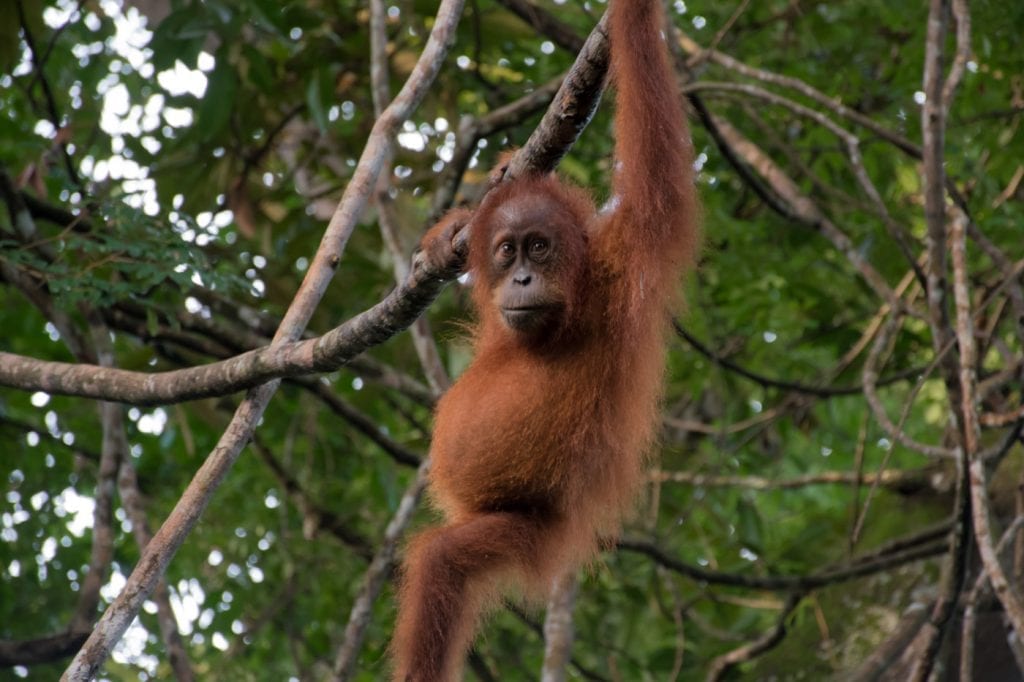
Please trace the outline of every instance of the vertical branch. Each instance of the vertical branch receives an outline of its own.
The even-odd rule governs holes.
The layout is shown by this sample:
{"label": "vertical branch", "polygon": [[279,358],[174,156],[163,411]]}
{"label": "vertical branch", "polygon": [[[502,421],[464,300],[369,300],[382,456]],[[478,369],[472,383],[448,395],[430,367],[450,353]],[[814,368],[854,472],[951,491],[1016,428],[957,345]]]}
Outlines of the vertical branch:
{"label": "vertical branch", "polygon": [[952,0],[952,12],[956,25],[956,52],[942,91],[942,105],[948,115],[953,96],[962,78],[971,50],[970,42],[971,20],[967,0]]}
{"label": "vertical branch", "polygon": [[[101,456],[98,469],[93,526],[93,539],[89,570],[82,582],[76,613],[72,621],[71,630],[88,630],[95,621],[100,589],[106,580],[113,557],[113,502],[116,486],[115,481],[122,453],[123,436],[122,407],[116,403],[102,401],[98,403],[102,433]],[[106,327],[90,319],[90,329],[97,363],[106,367],[113,366],[114,358]]]}
{"label": "vertical branch", "polygon": [[[177,621],[170,600],[169,592],[165,578],[160,578],[151,597],[157,607],[157,622],[171,668],[178,682],[191,682],[196,678],[188,656],[186,646],[178,629]],[[137,473],[129,454],[125,443],[118,476],[118,488],[123,506],[131,522],[133,534],[140,553],[144,552],[152,538],[152,533],[141,494],[138,486]],[[121,436],[124,435],[122,422]]]}
{"label": "vertical branch", "polygon": [[430,464],[428,458],[421,465],[414,480],[406,490],[393,517],[386,528],[382,544],[365,573],[362,585],[351,610],[343,641],[333,667],[333,682],[346,682],[352,678],[372,612],[372,607],[384,584],[394,568],[398,544],[414,513],[427,482]]}
{"label": "vertical branch", "polygon": [[565,574],[554,582],[548,603],[543,630],[545,645],[545,653],[540,682],[564,682],[567,678],[567,668],[570,661],[574,635],[573,610],[578,590],[578,581],[575,571]]}
{"label": "vertical branch", "polygon": [[[101,403],[102,408],[113,407],[110,415],[104,414],[104,450],[108,441],[118,454],[117,488],[123,507],[128,515],[140,554],[144,551],[152,536],[138,484],[136,472],[130,454],[124,423],[125,416],[121,404]],[[153,595],[157,608],[158,624],[172,670],[178,682],[192,682],[195,678],[184,643],[181,638],[170,601],[166,582],[161,578]],[[90,309],[87,314],[92,331],[92,341],[99,364],[111,367],[115,366],[114,350],[109,331],[96,311]]]}
{"label": "vertical branch", "polygon": [[[926,273],[928,310],[933,343],[950,402],[950,418],[962,423],[963,419],[957,419],[957,408],[961,401],[961,385],[957,380],[960,368],[952,354],[944,354],[944,349],[954,340],[946,304],[947,286],[944,145],[945,125],[949,102],[945,100],[943,88],[943,48],[948,0],[930,0],[927,24],[923,76],[924,104],[922,108],[922,165],[928,261]],[[922,682],[928,679],[945,629],[955,609],[962,586],[971,526],[972,501],[974,494],[973,476],[968,473],[968,454],[965,442],[958,450],[956,501],[949,553],[943,569],[939,595],[922,633],[922,644],[910,675],[911,679]]]}
{"label": "vertical branch", "polygon": [[[1012,574],[1015,581],[1020,581],[1024,573],[1024,534],[1017,533],[1015,537],[1012,558]],[[1016,514],[1018,518],[1024,517],[1024,471],[1018,475],[1017,488],[1015,499]]]}
{"label": "vertical branch", "polygon": [[[378,222],[382,237],[392,258],[396,280],[401,285],[408,273],[405,250],[401,244],[396,213],[391,195],[391,167],[394,155],[392,149],[384,160],[374,198],[374,202],[378,211]],[[382,0],[370,0],[371,61],[372,96],[375,114],[380,116],[390,102],[390,92],[388,70],[386,22],[386,8]],[[435,395],[441,395],[450,385],[450,381],[431,331],[429,321],[425,316],[420,316],[410,327],[413,343],[425,376]]]}
{"label": "vertical branch", "polygon": [[966,247],[966,232],[967,216],[956,209],[952,222],[952,253],[956,310],[956,331],[960,354],[960,372],[962,425],[965,454],[970,464],[970,489],[973,527],[983,565],[996,595],[1003,607],[1018,639],[1024,639],[1024,605],[1009,583],[993,543],[989,514],[985,463],[979,455],[980,425],[978,415],[976,365],[977,361],[974,328],[971,312],[970,293],[967,278]]}
{"label": "vertical branch", "polygon": [[964,606],[961,630],[959,682],[973,682],[974,658],[975,649],[974,645],[977,621],[977,603],[979,599],[980,589],[973,589],[968,595]]}
{"label": "vertical branch", "polygon": [[922,108],[924,210],[927,229],[926,246],[929,257],[927,271],[927,298],[933,337],[933,347],[937,350],[943,347],[951,335],[945,301],[947,284],[946,277],[946,256],[944,151],[945,109],[943,105],[942,48],[945,31],[946,0],[930,0],[923,74],[923,89],[926,98]]}
{"label": "vertical branch", "polygon": [[98,470],[92,533],[93,537],[89,570],[82,582],[75,614],[71,626],[72,631],[89,630],[95,619],[100,597],[99,592],[107,577],[113,557],[113,501],[117,471],[121,454],[118,448],[117,428],[123,426],[120,421],[122,408],[119,404],[103,401],[98,405],[103,435],[101,456]]}
{"label": "vertical branch", "polygon": [[[974,646],[977,618],[977,607],[986,595],[989,584],[988,576],[983,570],[978,576],[965,601],[961,639],[960,654],[960,673],[959,682],[969,682],[973,681],[974,655]],[[1024,524],[1024,516],[1018,515],[1012,524],[1007,528],[995,549],[997,556],[1002,554],[1005,549],[1015,538],[1019,537],[1019,533]]]}
{"label": "vertical branch", "polygon": [[[61,679],[67,681],[84,681],[93,677],[162,577],[168,564],[198,520],[253,433],[281,381],[275,380],[249,391],[214,449],[197,472],[169,516],[148,545],[118,598],[104,614],[88,640],[65,671]],[[375,123],[356,169],[326,230],[308,271],[272,340],[275,345],[299,339],[332,279],[348,241],[372,191],[397,129],[421,100],[436,76],[453,40],[464,0],[442,0],[427,44],[404,87]]]}

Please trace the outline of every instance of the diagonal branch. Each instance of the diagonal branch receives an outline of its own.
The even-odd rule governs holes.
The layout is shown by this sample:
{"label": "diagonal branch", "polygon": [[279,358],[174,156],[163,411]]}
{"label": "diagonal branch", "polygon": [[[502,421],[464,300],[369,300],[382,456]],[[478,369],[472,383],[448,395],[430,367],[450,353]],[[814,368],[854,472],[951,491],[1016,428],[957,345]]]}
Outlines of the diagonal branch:
{"label": "diagonal branch", "polygon": [[706,58],[718,65],[749,78],[791,89],[875,134],[914,158],[921,158],[921,149],[909,140],[861,113],[843,104],[799,79],[751,66],[725,53],[711,48],[705,49],[680,30],[677,34],[679,44],[686,53],[692,57]]}
{"label": "diagonal branch", "polygon": [[27,666],[49,663],[63,659],[76,652],[89,635],[88,630],[75,631],[70,629],[55,634],[28,640],[0,640],[0,667],[10,667],[18,665]]}
{"label": "diagonal branch", "polygon": [[[125,587],[97,624],[92,634],[60,679],[82,681],[91,679],[108,656],[164,573],[169,562],[195,524],[244,446],[250,438],[279,384],[276,380],[252,390],[242,402],[215,449],[205,461],[163,525],[143,552]],[[410,76],[395,99],[375,124],[356,170],[327,228],[304,280],[285,316],[271,345],[292,342],[300,337],[332,278],[348,240],[363,210],[391,144],[393,134],[420,101],[437,74],[454,37],[462,7],[462,0],[443,0],[426,46]]]}
{"label": "diagonal branch", "polygon": [[547,172],[553,170],[587,125],[596,111],[602,95],[608,70],[609,46],[607,31],[607,14],[605,14],[592,31],[581,48],[573,64],[554,97],[554,106],[549,107],[538,126],[521,149],[514,155],[505,173],[505,178],[515,178],[527,172]]}
{"label": "diagonal branch", "polygon": [[398,544],[404,534],[426,486],[430,463],[426,459],[418,470],[416,476],[405,492],[393,517],[386,527],[382,543],[365,574],[346,626],[344,638],[333,667],[333,682],[343,682],[352,678],[368,624],[372,613],[372,607],[386,580],[390,577],[396,561]]}
{"label": "diagonal branch", "polygon": [[754,658],[778,645],[786,635],[786,622],[805,596],[803,592],[794,592],[787,598],[773,627],[751,642],[723,654],[712,660],[705,678],[707,682],[716,682],[724,678],[731,669]]}

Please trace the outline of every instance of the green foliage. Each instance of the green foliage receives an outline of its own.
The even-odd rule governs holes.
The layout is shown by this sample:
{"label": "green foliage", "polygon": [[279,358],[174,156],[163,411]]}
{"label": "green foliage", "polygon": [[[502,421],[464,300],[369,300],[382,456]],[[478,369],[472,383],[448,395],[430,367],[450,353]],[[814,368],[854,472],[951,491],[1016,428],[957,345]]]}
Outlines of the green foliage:
{"label": "green foliage", "polygon": [[[99,310],[112,330],[118,366],[151,372],[201,364],[265,343],[297,290],[373,124],[367,3],[350,0],[173,0],[131,51],[122,44],[141,15],[114,2],[21,0],[30,34],[46,59],[38,76],[14,3],[0,1],[0,168],[27,196],[84,219],[71,225],[37,214],[27,238],[4,204],[0,217],[0,350],[72,362],[57,318],[88,337],[87,312]],[[680,339],[671,340],[659,469],[718,477],[781,479],[838,472],[917,469],[934,463],[890,440],[858,392],[867,349],[840,363],[871,326],[882,302],[821,230],[772,211],[693,115],[705,238],[699,271],[687,278],[683,327],[720,357],[756,376],[751,380]],[[346,368],[323,378],[325,389],[367,418],[360,427],[303,384],[284,384],[247,449],[167,571],[197,679],[320,679],[336,656],[367,562],[327,521],[377,546],[414,472],[394,461],[366,431],[422,456],[429,448],[430,407],[367,373]],[[705,569],[748,576],[811,575],[946,517],[951,487],[868,491],[869,485],[818,485],[771,490],[672,481],[650,485],[626,534],[651,538],[671,557]],[[0,639],[26,639],[58,632],[68,625],[90,557],[91,532],[74,532],[69,499],[95,497],[102,430],[92,401],[0,391]],[[575,613],[575,663],[607,680],[702,680],[710,660],[773,628],[787,594],[689,580],[633,552],[609,552],[584,575]],[[795,78],[919,145],[925,7],[920,3],[771,1],[750,3],[716,46],[747,65]],[[484,116],[561,74],[575,58],[494,0],[467,3],[454,48],[431,92],[403,129],[390,179],[406,254],[422,232],[462,116]],[[1020,127],[1023,3],[972,3],[973,55],[953,106],[946,138],[947,170],[984,234],[1015,264],[1024,256],[1022,193],[1008,190],[1024,156]],[[709,90],[703,103],[761,148],[851,241],[852,247],[894,288],[909,270],[907,261],[858,182],[842,142],[814,121],[756,99]],[[730,679],[825,679],[854,666],[878,645],[905,607],[936,581],[938,561],[932,560],[811,592],[787,620],[788,634],[777,649],[732,671]],[[158,528],[225,429],[239,395],[159,408],[125,407],[133,460],[151,524]],[[823,112],[858,136],[864,165],[892,219],[922,250],[921,162],[794,90],[758,83],[710,60],[695,69],[697,80],[754,83]],[[393,263],[369,208],[309,329],[323,332],[380,300],[394,286]],[[535,679],[544,655],[537,608],[497,613],[476,649],[500,680]],[[914,393],[915,376],[880,387],[880,399],[894,421],[912,398],[903,431],[922,442],[944,443],[949,411],[947,389],[934,374]],[[391,92],[396,94],[425,45],[437,2],[396,0],[388,26]],[[561,166],[561,173],[606,200],[613,138],[611,106],[603,106]],[[456,373],[466,365],[466,289],[452,285],[428,313],[445,365]],[[172,678],[152,608],[139,616],[149,638],[107,662],[104,674],[114,680]],[[482,142],[456,201],[475,198],[500,150],[525,142],[541,117],[535,112]],[[885,355],[882,377],[926,366],[935,358],[927,319],[909,319]],[[394,601],[389,586],[375,604],[356,680],[384,680]],[[740,3],[675,2],[674,24],[704,47],[712,43]],[[981,369],[989,379],[1022,351],[1006,306],[982,316],[997,337]],[[368,354],[390,371],[425,382],[409,335],[400,335]],[[583,38],[598,19],[604,2],[536,2]],[[118,499],[114,569],[127,576],[140,553]],[[998,270],[971,245],[972,286],[1002,304]],[[65,665],[58,662],[0,674],[55,680]],[[54,308],[36,306],[13,281],[25,277]],[[171,85],[174,70],[192,70],[191,88]],[[1019,385],[999,389],[1008,407],[1021,400]],[[824,397],[793,386],[852,390]],[[940,462],[936,479],[953,480]],[[434,518],[425,508],[415,525]]]}

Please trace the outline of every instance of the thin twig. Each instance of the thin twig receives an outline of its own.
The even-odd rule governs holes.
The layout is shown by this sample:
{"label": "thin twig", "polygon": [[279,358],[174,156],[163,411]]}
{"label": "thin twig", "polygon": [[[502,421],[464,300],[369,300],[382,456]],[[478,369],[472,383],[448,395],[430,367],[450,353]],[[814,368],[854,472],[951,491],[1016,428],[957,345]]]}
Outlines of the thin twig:
{"label": "thin twig", "polygon": [[[872,119],[832,98],[797,78],[782,75],[763,69],[752,67],[724,53],[714,50],[708,50],[709,59],[713,62],[747,77],[794,90],[843,117],[870,131],[882,139],[887,141],[914,158],[921,158],[921,149],[910,141],[897,133],[881,125]],[[700,54],[705,49],[680,31],[677,35],[679,44],[688,55]]]}
{"label": "thin twig", "polygon": [[953,17],[956,23],[956,50],[955,55],[942,90],[942,105],[948,115],[954,94],[962,79],[971,51],[971,18],[968,6],[967,0],[952,0],[951,4]]}
{"label": "thin twig", "polygon": [[[877,420],[890,438],[910,449],[930,457],[951,459],[956,456],[955,451],[945,447],[920,443],[906,434],[903,427],[916,396],[939,359],[934,359],[929,368],[921,373],[909,396],[905,400],[904,407],[899,424],[894,424],[889,417],[877,393],[878,383],[878,368],[881,362],[881,358],[900,326],[901,316],[893,315],[883,327],[872,346],[862,371],[864,395]],[[943,356],[948,349],[943,349],[939,357]]]}
{"label": "thin twig", "polygon": [[[716,364],[765,388],[775,388],[823,398],[848,395],[858,395],[864,391],[863,385],[832,387],[823,382],[819,385],[808,384],[769,377],[746,368],[714,351],[685,328],[678,320],[674,319],[673,324],[676,334],[702,355]],[[885,386],[919,376],[922,370],[920,367],[913,367],[876,381],[878,386]],[[890,309],[885,307],[885,311]]]}
{"label": "thin twig", "polygon": [[701,64],[708,60],[717,49],[726,35],[749,5],[750,0],[743,0],[729,18],[716,33],[708,46],[697,53],[691,56],[687,63],[688,70],[694,71],[699,68]]}
{"label": "thin twig", "polygon": [[677,483],[702,487],[740,487],[758,491],[787,490],[817,485],[855,485],[859,483],[872,484],[877,481],[879,485],[902,492],[911,492],[931,487],[931,478],[939,471],[934,466],[915,470],[887,470],[865,473],[841,471],[834,471],[780,479],[775,479],[759,476],[735,476],[709,475],[687,471],[656,471],[651,474],[651,479],[655,481]]}
{"label": "thin twig", "polygon": [[856,560],[844,567],[830,569],[806,576],[753,576],[709,570],[683,562],[669,555],[652,542],[633,538],[623,538],[618,543],[618,549],[646,555],[658,564],[679,574],[705,583],[754,589],[778,591],[802,591],[840,583],[880,572],[898,566],[934,557],[946,551],[947,543],[941,540],[903,550],[862,562]]}
{"label": "thin twig", "polygon": [[711,661],[708,672],[705,678],[707,682],[718,682],[735,666],[751,660],[761,654],[777,646],[783,639],[786,633],[786,621],[802,600],[805,594],[801,592],[793,592],[787,599],[781,610],[774,626],[759,637],[751,642],[719,656]]}

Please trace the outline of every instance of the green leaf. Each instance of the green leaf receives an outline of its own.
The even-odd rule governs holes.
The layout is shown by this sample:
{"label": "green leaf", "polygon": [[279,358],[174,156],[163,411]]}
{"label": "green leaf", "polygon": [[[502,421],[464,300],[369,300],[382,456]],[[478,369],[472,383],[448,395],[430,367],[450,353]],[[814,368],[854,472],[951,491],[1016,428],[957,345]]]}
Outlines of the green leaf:
{"label": "green leaf", "polygon": [[321,132],[325,133],[328,128],[328,120],[326,111],[324,107],[323,86],[323,71],[317,70],[312,75],[308,82],[306,90],[306,103],[310,113]]}
{"label": "green leaf", "polygon": [[736,507],[736,525],[739,541],[748,548],[757,553],[763,552],[763,522],[760,514],[756,506],[746,498],[742,497],[737,500]]}
{"label": "green leaf", "polygon": [[14,65],[20,53],[19,46],[19,40],[20,28],[18,10],[14,1],[0,2],[0,71],[5,72]]}
{"label": "green leaf", "polygon": [[196,128],[201,139],[209,140],[218,136],[228,123],[234,109],[236,93],[238,89],[238,81],[232,65],[228,62],[226,50],[220,50],[214,70],[208,77],[207,92],[200,103],[196,120]]}
{"label": "green leaf", "polygon": [[170,14],[155,28],[149,46],[153,53],[153,64],[158,72],[173,67],[175,61],[179,60],[191,68],[195,68],[197,57],[212,27],[210,18],[199,4],[193,4]]}

